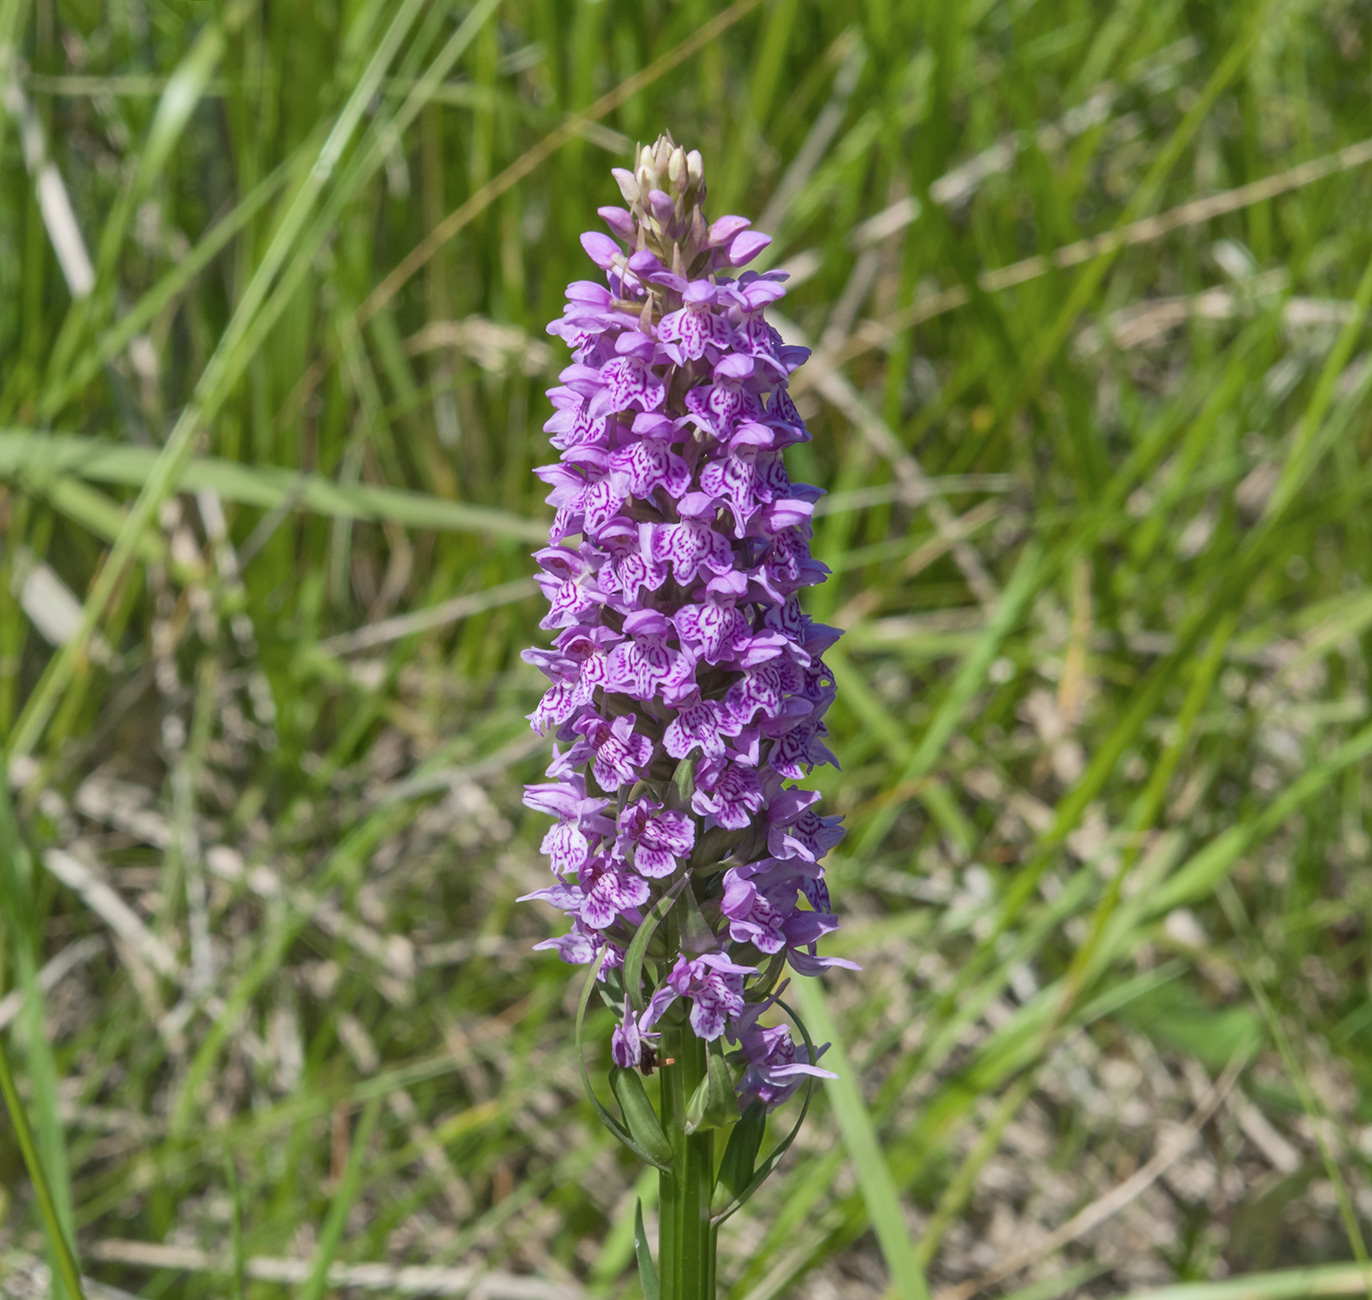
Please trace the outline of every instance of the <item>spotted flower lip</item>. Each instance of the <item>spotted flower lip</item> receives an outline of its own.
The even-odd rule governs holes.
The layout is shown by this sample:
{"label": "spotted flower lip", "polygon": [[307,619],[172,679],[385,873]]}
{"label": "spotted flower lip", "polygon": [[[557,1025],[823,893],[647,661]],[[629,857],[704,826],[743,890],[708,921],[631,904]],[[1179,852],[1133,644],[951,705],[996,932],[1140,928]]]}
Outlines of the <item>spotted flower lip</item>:
{"label": "spotted flower lip", "polygon": [[689,856],[695,844],[696,830],[695,820],[683,812],[667,809],[653,799],[641,799],[628,804],[619,815],[619,842],[622,852],[629,844],[634,848],[633,866],[642,875],[655,879],[674,875],[680,860]]}
{"label": "spotted flower lip", "polygon": [[677,998],[688,998],[691,1002],[689,1021],[697,1036],[708,1041],[719,1038],[724,1032],[729,1017],[742,1015],[746,1006],[743,995],[743,976],[756,973],[756,967],[735,964],[723,953],[709,952],[690,960],[684,953],[678,955],[674,967],[662,985],[654,994],[643,1020],[645,1026],[654,1025]]}
{"label": "spotted flower lip", "polygon": [[[611,1047],[616,1065],[639,1066],[645,1042],[667,1024],[687,1024],[700,1039],[737,1044],[739,1097],[779,1105],[806,1076],[825,1075],[786,1029],[759,1020],[774,1003],[777,961],[804,975],[853,963],[819,955],[818,944],[836,928],[821,862],[842,836],[841,819],[820,813],[817,794],[792,784],[832,759],[823,719],[836,691],[822,656],[840,634],[806,616],[799,595],[829,572],[810,555],[811,518],[821,490],[790,480],[782,453],[810,436],[788,392],[789,376],[809,353],[784,341],[765,314],[785,294],[785,272],[743,270],[771,241],[738,215],[706,220],[701,160],[659,141],[659,169],[614,173],[628,206],[599,209],[608,232],[588,231],[580,243],[602,278],[573,281],[562,317],[548,326],[572,351],[549,395],[551,413],[544,426],[559,459],[537,470],[555,512],[548,545],[534,553],[552,644],[523,655],[549,679],[529,722],[554,742],[547,782],[527,787],[525,804],[556,819],[541,842],[555,881],[530,895],[565,912],[571,931],[539,945],[578,965],[602,958],[600,976],[622,1009]],[[646,956],[640,989],[624,988],[626,951],[655,903],[678,906],[689,890],[692,942]]]}

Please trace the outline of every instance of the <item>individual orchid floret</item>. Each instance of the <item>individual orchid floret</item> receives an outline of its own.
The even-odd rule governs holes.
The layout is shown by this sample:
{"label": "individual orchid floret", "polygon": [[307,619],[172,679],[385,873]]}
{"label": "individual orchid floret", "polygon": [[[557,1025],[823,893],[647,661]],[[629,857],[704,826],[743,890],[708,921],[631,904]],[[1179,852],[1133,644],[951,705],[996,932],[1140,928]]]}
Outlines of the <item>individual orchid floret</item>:
{"label": "individual orchid floret", "polygon": [[657,879],[673,875],[682,860],[689,856],[695,844],[696,830],[694,819],[684,812],[664,809],[660,803],[646,798],[629,803],[620,814],[618,825],[621,852],[632,847],[634,868],[645,877]]}
{"label": "individual orchid floret", "polygon": [[707,1041],[713,1041],[722,1035],[729,1018],[742,1015],[745,1009],[743,993],[743,976],[756,973],[755,967],[736,964],[721,952],[709,952],[691,960],[681,953],[666,980],[653,996],[644,1019],[646,1025],[655,1024],[677,998],[685,998],[692,1002],[688,1020],[697,1036]]}
{"label": "individual orchid floret", "polygon": [[662,1035],[652,1032],[641,1024],[642,1017],[636,1017],[627,995],[624,1000],[621,1022],[612,1033],[611,1046],[611,1056],[615,1065],[624,1069],[641,1069],[645,1060],[646,1053],[652,1051],[652,1044],[659,1040]]}
{"label": "individual orchid floret", "polygon": [[586,712],[573,725],[573,730],[584,738],[573,749],[568,761],[573,762],[589,757],[592,761],[592,777],[601,789],[611,791],[618,789],[622,784],[634,782],[651,757],[653,748],[651,740],[633,729],[636,719],[633,713],[610,721],[593,712]]}
{"label": "individual orchid floret", "polygon": [[816,1065],[828,1046],[817,1049],[812,1061],[808,1048],[795,1043],[788,1028],[784,1025],[763,1026],[758,1023],[760,1015],[775,1003],[779,994],[764,1002],[751,1004],[738,1019],[730,1033],[730,1040],[740,1043],[742,1057],[746,1063],[739,1089],[743,1102],[756,1097],[769,1110],[787,1100],[807,1077],[836,1078],[835,1074]]}

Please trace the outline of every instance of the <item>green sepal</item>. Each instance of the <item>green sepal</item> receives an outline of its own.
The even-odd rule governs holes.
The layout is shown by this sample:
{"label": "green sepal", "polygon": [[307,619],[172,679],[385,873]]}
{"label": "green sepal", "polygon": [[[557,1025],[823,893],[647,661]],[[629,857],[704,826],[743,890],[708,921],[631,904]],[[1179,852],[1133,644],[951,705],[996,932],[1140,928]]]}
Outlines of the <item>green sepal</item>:
{"label": "green sepal", "polygon": [[614,1066],[610,1072],[611,1087],[619,1103],[631,1136],[640,1145],[660,1162],[668,1165],[672,1159],[672,1148],[644,1086],[643,1079],[638,1070]]}
{"label": "green sepal", "polygon": [[580,1077],[586,1095],[601,1122],[622,1143],[647,1163],[665,1173],[671,1173],[670,1160],[662,1160],[642,1146],[600,1100],[594,1090],[585,1064],[582,1039],[585,1014],[593,991],[597,983],[597,975],[609,950],[608,945],[603,947],[592,966],[579,1000],[574,1026],[576,1054]]}
{"label": "green sepal", "polygon": [[636,1198],[636,1207],[634,1227],[634,1247],[644,1296],[644,1300],[660,1300],[661,1290],[658,1274],[652,1256],[644,1226],[641,1198]]}
{"label": "green sepal", "polygon": [[720,1039],[709,1044],[707,1073],[688,1100],[685,1111],[684,1127],[687,1134],[705,1130],[725,1128],[739,1120],[739,1111],[736,1087],[729,1067],[724,1058]]}
{"label": "green sepal", "polygon": [[747,1108],[731,1133],[720,1167],[711,1206],[712,1215],[726,1210],[731,1202],[741,1194],[753,1178],[756,1159],[765,1133],[767,1116],[765,1107],[760,1100],[754,1100]]}

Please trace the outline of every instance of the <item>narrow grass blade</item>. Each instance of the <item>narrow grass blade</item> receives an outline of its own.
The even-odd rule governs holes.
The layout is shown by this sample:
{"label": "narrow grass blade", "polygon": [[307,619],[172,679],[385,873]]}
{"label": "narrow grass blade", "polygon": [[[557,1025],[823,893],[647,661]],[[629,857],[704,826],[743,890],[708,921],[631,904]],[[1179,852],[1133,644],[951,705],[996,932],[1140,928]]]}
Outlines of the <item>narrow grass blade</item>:
{"label": "narrow grass blade", "polygon": [[110,297],[108,291],[120,250],[137,206],[166,167],[174,150],[226,49],[226,28],[239,24],[247,6],[241,2],[229,7],[223,24],[212,21],[203,28],[170,77],[158,105],[138,159],[138,167],[128,178],[111,206],[100,237],[96,258],[96,281],[91,299],[75,302],[53,348],[48,370],[53,375],[65,375],[71,368],[72,356],[90,327],[92,317]]}
{"label": "narrow grass blade", "polygon": [[[1009,584],[1001,594],[989,624],[961,665],[937,711],[891,787],[897,790],[906,787],[930,771],[972,698],[982,686],[1003,641],[1019,619],[1027,601],[1038,588],[1043,568],[1043,552],[1039,546],[1031,544],[1023,553]],[[868,820],[853,849],[854,854],[860,857],[872,850],[886,833],[898,812],[898,803],[893,799],[882,811]]]}
{"label": "narrow grass blade", "polygon": [[[64,1275],[60,1253],[75,1230],[65,1134],[57,1108],[58,1071],[45,1026],[45,998],[39,979],[32,935],[37,932],[32,887],[32,860],[27,846],[20,836],[4,774],[4,754],[0,750],[0,898],[3,902],[0,924],[9,929],[18,988],[23,998],[20,1025],[33,1098],[34,1117],[37,1130],[34,1158],[38,1161],[35,1186],[40,1175],[54,1215],[48,1232],[59,1276]],[[22,1117],[27,1125],[27,1115],[15,1115],[16,1131]]]}
{"label": "narrow grass blade", "polygon": [[[1004,1132],[1026,1102],[1037,1080],[1037,1068],[1031,1068],[1015,1081],[998,1101],[991,1117],[985,1124],[975,1144],[944,1191],[916,1251],[920,1259],[926,1265],[932,1261],[949,1227],[971,1197],[977,1179],[986,1163],[999,1149]],[[887,1292],[891,1300],[901,1300],[901,1292]]]}
{"label": "narrow grass blade", "polygon": [[1166,883],[1148,896],[1147,905],[1151,915],[1163,915],[1174,907],[1208,895],[1224,880],[1238,859],[1254,845],[1271,834],[1304,803],[1328,786],[1334,776],[1372,755],[1372,725],[1368,725],[1338,747],[1327,759],[1304,774],[1257,816],[1222,832],[1185,862]]}
{"label": "narrow grass blade", "polygon": [[16,723],[9,745],[11,756],[27,755],[35,747],[86,654],[90,639],[125,577],[142,534],[179,481],[203,425],[212,417],[248,364],[249,354],[243,346],[277,275],[282,268],[319,195],[335,169],[390,64],[422,8],[421,0],[404,0],[334,123],[309,173],[298,188],[266,252],[197,383],[194,397],[183,409],[86,599],[78,632],[49,662]]}
{"label": "narrow grass blade", "polygon": [[[1249,10],[1240,33],[1154,161],[1117,224],[1126,227],[1153,207],[1169,174],[1210,114],[1218,98],[1244,67],[1252,50],[1267,30],[1276,0],[1267,0]],[[1112,253],[1093,262],[1073,286],[1051,327],[1043,333],[1019,379],[1007,389],[1009,400],[1001,405],[1008,412],[1035,385],[1068,338],[1071,328],[1116,260]]]}
{"label": "narrow grass blade", "polygon": [[1293,1300],[1297,1297],[1357,1295],[1372,1292],[1372,1270],[1360,1264],[1337,1264],[1319,1267],[1278,1271],[1231,1278],[1213,1282],[1183,1283],[1130,1293],[1121,1300]]}
{"label": "narrow grass blade", "polygon": [[383,1099],[377,1096],[367,1103],[353,1137],[347,1166],[329,1209],[320,1237],[319,1246],[312,1273],[301,1291],[301,1300],[321,1300],[329,1286],[329,1272],[339,1249],[349,1213],[361,1189],[362,1177],[368,1150]]}
{"label": "narrow grass blade", "polygon": [[[297,508],[330,517],[394,522],[406,527],[484,533],[531,541],[546,540],[546,525],[499,510],[393,488],[341,484],[317,474],[299,474],[286,469],[206,457],[189,459],[167,490],[189,492],[212,489],[228,502],[268,509]],[[58,472],[100,482],[142,487],[156,474],[159,456],[154,449],[96,439],[43,434],[26,430],[0,431],[0,479],[30,471]]]}
{"label": "narrow grass blade", "polygon": [[242,1229],[242,1194],[233,1154],[227,1151],[224,1156],[225,1177],[230,1199],[232,1268],[231,1281],[231,1300],[245,1300],[245,1273],[246,1259]]}
{"label": "narrow grass blade", "polygon": [[[100,539],[111,540],[117,536],[128,513],[108,497],[75,478],[65,475],[54,475],[41,471],[29,471],[22,475],[23,485],[42,495],[54,508],[78,525]],[[146,563],[167,563],[166,547],[161,538],[151,533],[145,533],[138,546],[138,557]]]}
{"label": "narrow grass blade", "polygon": [[369,321],[434,254],[492,202],[565,145],[582,134],[588,124],[604,116],[701,49],[758,6],[762,0],[735,0],[734,4],[711,18],[681,43],[601,97],[580,113],[569,114],[566,121],[484,186],[447,217],[384,278],[357,313],[357,326]]}
{"label": "narrow grass blade", "polygon": [[1282,1059],[1284,1067],[1316,1136],[1316,1143],[1327,1176],[1333,1187],[1349,1244],[1357,1261],[1367,1272],[1368,1294],[1372,1296],[1372,1267],[1353,1198],[1342,1170],[1330,1147],[1330,1132],[1337,1134],[1345,1145],[1349,1144],[1348,1134],[1333,1120],[1314,1087],[1284,1023],[1255,968],[1254,955],[1259,946],[1246,910],[1230,880],[1225,879],[1217,892],[1227,918],[1247,950],[1241,954],[1240,965],[1251,995],[1258,1005]]}
{"label": "narrow grass blade", "polygon": [[907,1228],[899,1194],[854,1077],[854,1067],[839,1036],[820,982],[813,979],[797,980],[796,998],[816,1038],[831,1042],[825,1063],[840,1076],[824,1084],[837,1118],[870,1219],[895,1287],[903,1300],[927,1300],[929,1291],[925,1275]]}
{"label": "narrow grass blade", "polygon": [[257,185],[201,236],[200,240],[119,319],[70,362],[69,368],[54,376],[38,400],[38,413],[43,420],[53,419],[99,372],[101,368],[121,353],[139,332],[147,328],[156,316],[184,292],[223,249],[246,227],[278,192],[292,173],[292,159],[288,159]]}
{"label": "narrow grass blade", "polygon": [[10,1114],[17,1142],[34,1187],[45,1229],[57,1260],[59,1274],[69,1296],[74,1300],[83,1300],[83,1291],[75,1256],[63,1230],[50,1186],[36,1147],[32,1131],[16,1088],[2,1040],[0,1043],[0,1088]]}

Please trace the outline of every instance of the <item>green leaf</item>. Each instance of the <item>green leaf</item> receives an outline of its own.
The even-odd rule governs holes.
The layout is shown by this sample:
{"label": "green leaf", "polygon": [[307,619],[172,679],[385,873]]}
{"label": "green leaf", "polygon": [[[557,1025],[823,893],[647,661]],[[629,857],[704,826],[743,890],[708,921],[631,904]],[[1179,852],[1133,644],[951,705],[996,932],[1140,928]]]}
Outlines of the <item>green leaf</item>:
{"label": "green leaf", "polygon": [[81,1300],[83,1293],[75,1257],[62,1228],[56,1204],[21,1101],[18,1094],[3,1045],[0,1040],[0,1090],[9,1111],[16,1139],[35,1190],[43,1223],[58,1263],[58,1274],[69,1296],[76,1300]]}
{"label": "green leaf", "polygon": [[719,1214],[750,1184],[754,1174],[756,1159],[765,1133],[767,1118],[765,1107],[760,1100],[753,1100],[731,1132],[721,1163],[712,1204],[712,1211]]}
{"label": "green leaf", "polygon": [[[792,1129],[756,1170],[751,1179],[724,1210],[713,1210],[712,1223],[717,1226],[721,1224],[740,1208],[770,1176],[795,1140],[807,1116],[812,1094],[814,1081],[812,1076],[806,1078],[803,1088],[801,1108]],[[778,999],[777,1003],[791,1018],[798,1028],[812,1061],[816,1055],[812,1038],[805,1024],[792,1008]]]}
{"label": "green leaf", "polygon": [[1122,1300],[1295,1300],[1299,1297],[1309,1297],[1365,1294],[1372,1286],[1372,1271],[1363,1265],[1354,1263],[1277,1271],[1227,1278],[1221,1281],[1181,1283],[1127,1294]]}
{"label": "green leaf", "polygon": [[1245,1006],[1213,1007],[1182,981],[1170,981],[1132,1000],[1116,1012],[1116,1018],[1140,1030],[1161,1047],[1179,1050],[1195,1057],[1211,1069],[1222,1069],[1235,1055],[1250,1056],[1266,1038],[1261,1018],[1252,1008]]}
{"label": "green leaf", "polygon": [[660,1300],[660,1283],[644,1227],[642,1203],[641,1198],[636,1198],[634,1226],[634,1248],[645,1300]]}

